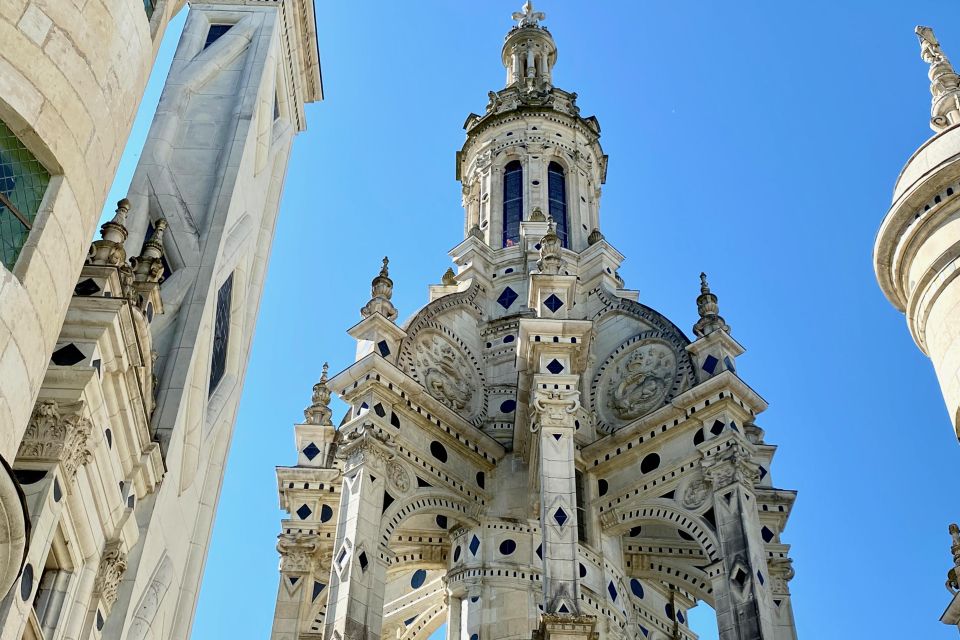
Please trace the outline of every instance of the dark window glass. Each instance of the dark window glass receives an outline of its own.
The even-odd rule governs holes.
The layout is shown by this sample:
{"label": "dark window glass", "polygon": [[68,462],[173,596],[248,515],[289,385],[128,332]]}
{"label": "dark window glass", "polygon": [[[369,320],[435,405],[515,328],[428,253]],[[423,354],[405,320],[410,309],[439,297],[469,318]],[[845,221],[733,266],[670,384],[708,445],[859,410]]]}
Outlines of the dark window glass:
{"label": "dark window glass", "polygon": [[583,477],[581,471],[575,471],[575,482],[576,504],[578,531],[578,541],[585,544],[587,540],[587,521],[584,503],[584,496]]}
{"label": "dark window glass", "polygon": [[506,165],[504,171],[503,218],[503,247],[515,246],[519,242],[520,232],[520,223],[522,219],[523,201],[523,172],[521,163],[515,160]]}
{"label": "dark window glass", "polygon": [[225,374],[230,322],[230,316],[232,297],[233,274],[231,274],[220,288],[216,302],[211,371],[210,378],[209,393],[213,392]]}
{"label": "dark window glass", "polygon": [[275,121],[280,118],[280,112],[278,96],[275,93],[274,107],[273,116]]}
{"label": "dark window glass", "polygon": [[561,241],[563,247],[568,247],[567,228],[567,205],[564,169],[557,163],[551,162],[548,167],[548,185],[549,213],[556,223],[556,232]]}
{"label": "dark window glass", "polygon": [[149,20],[151,19],[154,13],[156,8],[157,0],[143,0],[144,8],[146,14]]}
{"label": "dark window glass", "polygon": [[29,234],[50,180],[50,175],[46,170],[5,124],[0,120],[0,258],[5,266],[12,270],[18,256]]}
{"label": "dark window glass", "polygon": [[228,31],[233,26],[229,24],[211,24],[208,30],[206,39],[204,45],[204,50],[216,41]]}

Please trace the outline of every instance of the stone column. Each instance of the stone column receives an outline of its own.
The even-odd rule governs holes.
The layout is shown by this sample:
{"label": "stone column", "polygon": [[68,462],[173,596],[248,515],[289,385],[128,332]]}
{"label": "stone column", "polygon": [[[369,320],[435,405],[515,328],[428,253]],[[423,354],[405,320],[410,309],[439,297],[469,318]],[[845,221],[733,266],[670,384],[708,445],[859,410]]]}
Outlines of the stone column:
{"label": "stone column", "polygon": [[277,549],[281,557],[281,574],[271,638],[296,638],[299,631],[303,605],[311,590],[304,584],[310,584],[316,568],[316,554],[321,545],[318,534],[298,534],[281,534],[278,540]]}
{"label": "stone column", "polygon": [[768,570],[753,487],[758,475],[758,467],[751,460],[751,453],[745,444],[734,438],[726,442],[721,450],[706,455],[702,463],[705,478],[711,483],[713,490],[712,501],[721,556],[722,568],[712,580],[720,640],[772,640],[779,637],[774,633],[773,604],[770,589],[771,577]]}
{"label": "stone column", "polygon": [[454,595],[452,591],[448,588],[445,598],[447,609],[447,619],[446,623],[447,627],[447,640],[461,640],[461,625],[462,599]]}
{"label": "stone column", "polygon": [[327,640],[380,640],[383,614],[386,562],[383,556],[388,552],[380,546],[381,518],[384,497],[385,463],[394,456],[395,445],[371,423],[362,423],[353,428],[343,439],[338,455],[344,462],[342,491],[332,565],[324,635]]}
{"label": "stone column", "polygon": [[544,565],[544,612],[551,614],[572,614],[579,611],[579,579],[577,555],[578,533],[575,474],[574,417],[579,407],[578,375],[535,375],[532,402],[534,413],[531,429],[539,431],[538,448],[540,469],[542,550]]}

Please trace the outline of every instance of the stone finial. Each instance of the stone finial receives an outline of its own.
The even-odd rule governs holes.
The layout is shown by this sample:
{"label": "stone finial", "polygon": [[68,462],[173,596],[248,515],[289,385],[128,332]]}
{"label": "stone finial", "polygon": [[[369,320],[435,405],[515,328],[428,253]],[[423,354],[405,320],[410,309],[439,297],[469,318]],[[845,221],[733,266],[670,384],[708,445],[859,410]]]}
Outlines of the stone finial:
{"label": "stone finial", "polygon": [[706,273],[700,273],[701,288],[700,286],[701,293],[697,299],[697,305],[700,318],[693,328],[694,334],[699,337],[703,337],[717,330],[723,330],[729,332],[730,328],[719,314],[719,308],[717,296],[711,292],[707,279]]}
{"label": "stone finial", "polygon": [[382,266],[378,275],[372,280],[371,287],[371,299],[361,310],[361,314],[364,318],[369,317],[374,313],[379,312],[389,320],[394,321],[399,313],[390,301],[392,297],[393,289],[393,282],[389,277],[389,272],[388,268],[389,258],[383,257]]}
{"label": "stone finial", "polygon": [[130,208],[130,201],[125,198],[118,202],[114,217],[101,226],[101,239],[92,243],[87,260],[88,264],[107,266],[121,266],[126,264],[126,254],[123,244],[127,238],[128,231],[125,225]]}
{"label": "stone finial", "polygon": [[955,124],[960,123],[960,78],[943,52],[932,28],[924,26],[917,26],[915,30],[921,49],[921,58],[930,65],[928,74],[931,84],[930,88],[932,96],[930,126],[934,131],[939,132]]}
{"label": "stone finial", "polygon": [[535,207],[531,214],[530,219],[531,222],[543,222],[547,221],[547,218],[540,207]]}
{"label": "stone finial", "polygon": [[946,583],[946,587],[951,593],[956,594],[960,591],[960,576],[957,575],[960,570],[960,527],[954,523],[949,524],[949,531],[952,541],[951,550],[953,557],[954,567],[949,570]]}
{"label": "stone finial", "polygon": [[598,228],[594,228],[591,232],[588,237],[588,245],[593,245],[605,239],[604,237]]}
{"label": "stone finial", "polygon": [[555,275],[558,274],[562,265],[561,250],[562,244],[559,237],[556,232],[556,224],[552,217],[548,217],[548,232],[540,239],[540,257],[537,264],[540,273]]}
{"label": "stone finial", "polygon": [[451,266],[448,268],[442,277],[442,284],[445,286],[456,286],[457,284],[456,275]]}
{"label": "stone finial", "polygon": [[531,0],[527,0],[522,7],[521,12],[512,12],[512,19],[518,22],[517,26],[521,28],[526,27],[539,27],[539,21],[545,19],[545,13],[541,12],[535,12],[533,9],[533,4]]}
{"label": "stone finial", "polygon": [[132,259],[132,263],[136,281],[140,283],[159,283],[162,279],[164,271],[163,255],[164,256],[163,238],[167,225],[166,219],[161,218],[154,223],[154,233],[144,244],[139,256]]}
{"label": "stone finial", "polygon": [[312,403],[304,412],[305,419],[307,424],[322,425],[329,425],[333,413],[329,407],[331,396],[331,392],[327,386],[329,365],[325,362],[322,368],[322,374],[320,380],[313,386]]}

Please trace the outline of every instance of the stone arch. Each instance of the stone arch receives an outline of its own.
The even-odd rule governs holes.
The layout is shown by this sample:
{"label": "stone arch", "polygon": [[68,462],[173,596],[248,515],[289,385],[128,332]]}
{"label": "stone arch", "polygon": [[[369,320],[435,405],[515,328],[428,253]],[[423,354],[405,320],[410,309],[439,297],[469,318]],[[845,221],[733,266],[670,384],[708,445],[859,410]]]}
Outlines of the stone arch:
{"label": "stone arch", "polygon": [[382,514],[381,521],[381,543],[388,548],[393,534],[403,522],[415,515],[427,514],[448,516],[475,526],[480,523],[475,514],[477,506],[447,491],[435,490],[419,490],[404,499],[399,499]]}
{"label": "stone arch", "polygon": [[682,530],[692,537],[700,546],[712,563],[721,559],[719,543],[715,535],[701,518],[689,512],[660,501],[651,501],[625,508],[618,508],[605,514],[603,519],[609,522],[604,528],[607,534],[622,535],[634,527],[647,523],[665,524]]}
{"label": "stone arch", "polygon": [[666,561],[656,557],[652,557],[647,560],[648,564],[640,567],[632,567],[627,574],[627,578],[636,578],[651,581],[657,581],[669,583],[692,594],[696,598],[714,607],[713,588],[708,575],[703,571],[688,564],[679,562],[675,563]]}

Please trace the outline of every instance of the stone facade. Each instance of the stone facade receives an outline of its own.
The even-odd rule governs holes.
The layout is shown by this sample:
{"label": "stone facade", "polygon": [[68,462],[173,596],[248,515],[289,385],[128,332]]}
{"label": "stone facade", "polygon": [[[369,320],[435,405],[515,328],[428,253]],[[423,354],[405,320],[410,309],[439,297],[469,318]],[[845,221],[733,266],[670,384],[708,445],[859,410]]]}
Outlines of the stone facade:
{"label": "stone facade", "polygon": [[[456,157],[465,213],[464,240],[450,252],[458,271],[448,271],[413,318],[399,327],[386,258],[351,334],[357,341],[357,361],[330,379],[325,368],[303,422],[295,426],[297,465],[276,469],[281,507],[288,513],[279,536],[280,580],[272,638],[276,640],[425,639],[445,622],[449,639],[694,639],[685,614],[700,600],[715,608],[722,640],[796,639],[789,585],[793,573],[788,546],[781,539],[796,493],[775,487],[770,471],[774,450],[756,421],[767,404],[736,374],[736,359],[744,352],[719,313],[719,301],[702,275],[693,342],[665,316],[642,304],[617,273],[623,257],[600,233],[599,202],[607,168],[596,118],[582,116],[574,94],[552,85],[557,45],[528,1],[502,47],[507,87],[490,93],[486,111],[466,118],[466,141]],[[337,429],[328,402],[335,392],[350,408]]]}
{"label": "stone facade", "polygon": [[[8,544],[7,562],[13,570],[0,602],[0,639],[111,638],[137,640],[188,639],[249,350],[290,150],[295,135],[305,128],[304,105],[322,98],[313,7],[311,0],[209,0],[193,4],[129,193],[92,246],[88,243],[145,83],[164,24],[183,3],[169,0],[134,0],[108,3],[86,2],[20,2],[16,38],[38,39],[83,100],[41,75],[43,64],[32,58],[35,85],[51,92],[29,132],[2,112],[3,123],[23,138],[51,175],[36,222],[0,294],[0,309],[20,317],[9,343],[40,360],[35,382],[30,366],[0,363],[5,381],[0,401],[6,421],[14,398],[30,402],[18,432],[2,427],[3,438],[15,434],[10,454],[0,446],[12,493],[0,482],[0,497],[27,515],[20,546]],[[45,111],[77,119],[50,134],[52,151],[83,133],[83,152],[68,151],[54,166],[41,145]],[[72,33],[72,43],[91,43],[84,57],[105,76],[87,77],[54,42]],[[55,282],[37,290],[46,308],[30,307],[31,268],[42,263]],[[26,200],[8,188],[6,172],[0,182],[0,204],[10,210]],[[0,56],[22,53],[5,38]],[[97,115],[82,129],[82,110]],[[57,208],[67,194],[74,210]],[[0,83],[19,78],[3,71]],[[4,90],[0,102],[20,94]]]}
{"label": "stone facade", "polygon": [[[929,65],[930,90],[932,95],[930,126],[935,133],[914,153],[900,173],[894,188],[893,202],[882,223],[874,249],[874,263],[877,279],[888,300],[905,315],[909,329],[918,347],[931,358],[956,435],[960,440],[960,277],[960,178],[960,79],[930,27],[917,26],[921,59]],[[957,594],[956,569],[951,569],[947,585],[954,597],[941,619],[944,623],[960,626],[960,598]],[[950,525],[955,563],[960,563],[960,546],[956,525]]]}

